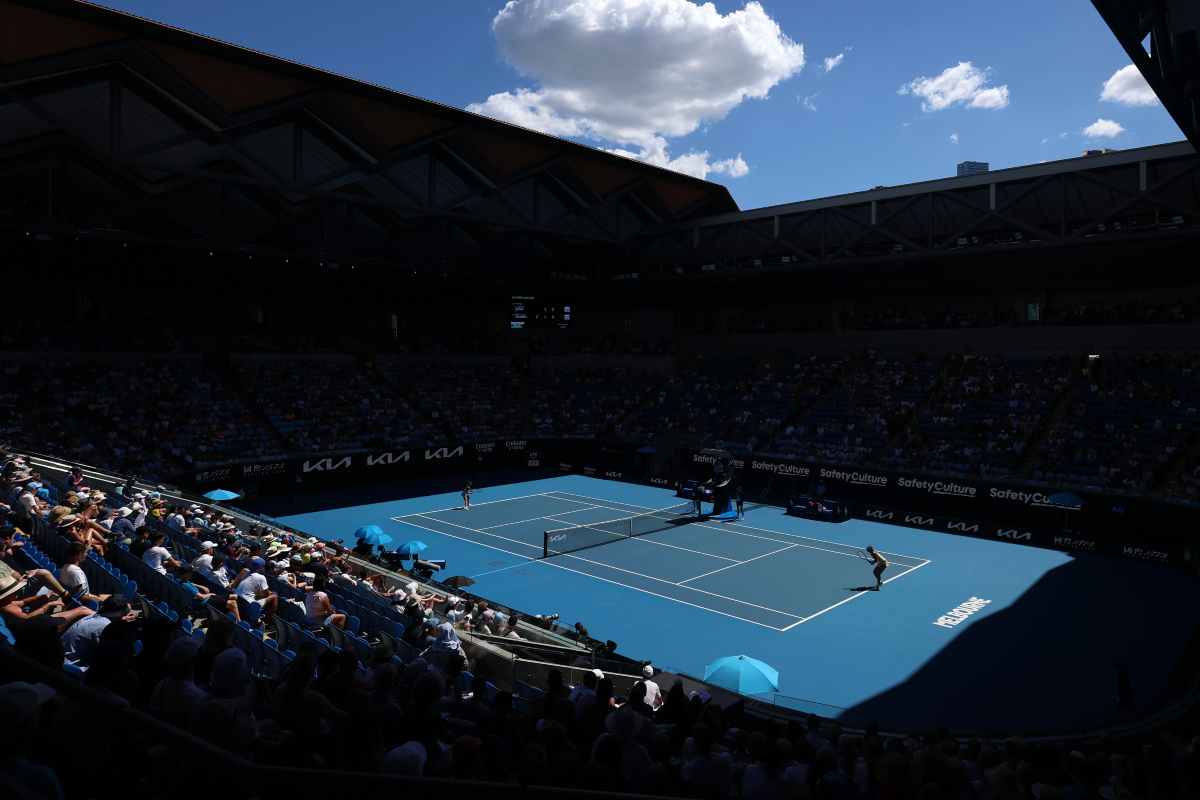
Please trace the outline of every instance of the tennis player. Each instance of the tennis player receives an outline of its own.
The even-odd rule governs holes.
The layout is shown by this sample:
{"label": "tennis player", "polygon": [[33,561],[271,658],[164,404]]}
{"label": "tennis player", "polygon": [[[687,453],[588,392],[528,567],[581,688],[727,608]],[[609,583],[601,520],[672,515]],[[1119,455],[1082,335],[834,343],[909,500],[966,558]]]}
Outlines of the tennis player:
{"label": "tennis player", "polygon": [[736,506],[737,518],[743,518],[744,512],[744,502],[743,489],[739,482],[736,488]]}
{"label": "tennis player", "polygon": [[866,560],[873,565],[873,573],[877,582],[876,591],[880,590],[882,585],[882,575],[888,566],[888,561],[869,544],[866,549]]}
{"label": "tennis player", "polygon": [[470,497],[472,490],[472,486],[470,481],[467,481],[462,491],[463,507],[464,510],[470,510]]}
{"label": "tennis player", "polygon": [[698,520],[702,515],[702,507],[703,485],[698,483],[694,490],[694,496],[695,515]]}

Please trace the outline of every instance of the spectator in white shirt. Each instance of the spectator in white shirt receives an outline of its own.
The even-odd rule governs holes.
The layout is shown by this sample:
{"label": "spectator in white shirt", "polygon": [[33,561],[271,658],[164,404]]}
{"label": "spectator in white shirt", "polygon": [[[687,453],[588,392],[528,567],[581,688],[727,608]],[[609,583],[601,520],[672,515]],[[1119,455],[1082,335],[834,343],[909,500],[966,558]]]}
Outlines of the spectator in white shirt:
{"label": "spectator in white shirt", "polygon": [[191,567],[198,573],[210,578],[213,568],[213,556],[217,543],[206,540],[201,543],[200,548],[202,552],[191,563]]}
{"label": "spectator in white shirt", "polygon": [[657,711],[662,705],[664,701],[659,685],[652,679],[655,673],[654,667],[648,663],[642,670],[644,678],[643,682],[645,686],[645,701],[653,710]]}
{"label": "spectator in white shirt", "polygon": [[18,501],[24,512],[31,519],[42,514],[46,507],[45,503],[40,500],[37,496],[37,489],[40,488],[36,483],[30,483],[18,497]]}
{"label": "spectator in white shirt", "polygon": [[143,555],[143,561],[160,574],[167,574],[168,568],[177,569],[182,563],[173,558],[171,554],[164,545],[165,534],[161,532],[154,532],[151,537],[151,545]]}
{"label": "spectator in white shirt", "polygon": [[101,604],[99,612],[79,620],[66,629],[62,636],[62,641],[65,659],[88,667],[91,654],[97,645],[104,630],[111,622],[121,620],[131,621],[137,617],[131,608],[129,601],[124,595],[113,595]]}
{"label": "spectator in white shirt", "polygon": [[59,581],[76,599],[82,602],[102,602],[108,598],[109,594],[91,594],[88,578],[80,565],[86,560],[88,548],[80,542],[73,542],[69,545],[66,560],[59,572]]}
{"label": "spectator in white shirt", "polygon": [[250,606],[260,606],[262,610],[262,615],[264,623],[270,623],[273,619],[278,603],[278,596],[269,590],[269,584],[264,574],[265,562],[262,558],[256,556],[250,560],[250,566],[242,571],[231,583],[231,587],[238,598]]}

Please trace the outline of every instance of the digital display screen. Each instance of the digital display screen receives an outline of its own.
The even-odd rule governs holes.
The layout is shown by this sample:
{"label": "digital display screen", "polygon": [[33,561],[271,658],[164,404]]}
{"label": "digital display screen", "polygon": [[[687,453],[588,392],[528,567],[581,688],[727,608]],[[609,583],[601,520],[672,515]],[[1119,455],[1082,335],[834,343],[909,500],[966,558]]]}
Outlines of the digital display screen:
{"label": "digital display screen", "polygon": [[510,312],[510,330],[533,329],[570,328],[573,317],[573,305],[559,301],[543,301],[531,296],[512,296]]}

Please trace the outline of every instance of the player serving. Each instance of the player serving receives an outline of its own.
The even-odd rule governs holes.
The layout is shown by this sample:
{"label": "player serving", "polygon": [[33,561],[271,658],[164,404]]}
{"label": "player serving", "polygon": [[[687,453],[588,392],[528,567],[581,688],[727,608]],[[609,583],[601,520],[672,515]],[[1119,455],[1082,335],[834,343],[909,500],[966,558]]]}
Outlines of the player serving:
{"label": "player serving", "polygon": [[463,510],[470,510],[470,498],[472,491],[472,486],[470,481],[467,481],[462,491]]}
{"label": "player serving", "polygon": [[865,552],[866,554],[865,559],[869,563],[873,564],[873,573],[877,583],[875,590],[880,590],[882,585],[882,575],[888,566],[888,562],[873,546],[868,545]]}

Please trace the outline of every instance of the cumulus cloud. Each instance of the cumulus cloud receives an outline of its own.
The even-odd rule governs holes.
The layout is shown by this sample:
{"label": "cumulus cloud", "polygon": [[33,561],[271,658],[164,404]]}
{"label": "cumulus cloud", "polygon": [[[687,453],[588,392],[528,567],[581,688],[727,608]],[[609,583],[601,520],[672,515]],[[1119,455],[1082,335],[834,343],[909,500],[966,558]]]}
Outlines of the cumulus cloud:
{"label": "cumulus cloud", "polygon": [[1092,138],[1114,138],[1126,131],[1120,124],[1115,121],[1102,118],[1098,118],[1095,122],[1083,129],[1082,133],[1085,137]]}
{"label": "cumulus cloud", "polygon": [[609,151],[703,178],[711,172],[737,178],[749,170],[741,156],[713,160],[707,152],[694,151],[673,158],[666,140],[691,134],[705,123],[720,120],[746,99],[765,99],[773,87],[800,71],[805,63],[804,46],[788,37],[758,2],[749,2],[741,9],[723,15],[710,3],[701,6],[689,0],[510,0],[495,16],[492,26],[502,57],[535,85],[490,95],[484,102],[470,104],[466,109],[557,136],[583,138],[618,146]]}
{"label": "cumulus cloud", "polygon": [[1001,109],[1009,106],[1009,90],[1007,85],[989,86],[989,69],[976,68],[971,62],[960,62],[934,77],[918,77],[900,87],[898,93],[902,95],[912,95],[921,99],[921,110],[928,112],[939,111],[956,105],[982,109]]}
{"label": "cumulus cloud", "polygon": [[712,173],[729,176],[735,178],[748,174],[749,166],[740,153],[734,158],[711,161],[709,151],[692,151],[680,156],[673,158],[669,154],[666,140],[656,136],[653,141],[636,152],[619,148],[605,148],[607,152],[622,156],[639,160],[678,172],[703,178]]}
{"label": "cumulus cloud", "polygon": [[1131,64],[1116,71],[1103,85],[1100,98],[1103,101],[1115,102],[1127,106],[1149,106],[1158,104],[1159,100],[1143,76],[1135,65]]}
{"label": "cumulus cloud", "polygon": [[818,111],[814,101],[818,97],[819,93],[814,93],[800,98],[800,102],[805,109],[814,112]]}
{"label": "cumulus cloud", "polygon": [[823,72],[828,73],[843,63],[845,56],[845,50],[835,55],[823,58]]}
{"label": "cumulus cloud", "polygon": [[954,132],[950,135],[949,139],[951,143],[956,145],[959,144],[960,138],[958,132]]}

